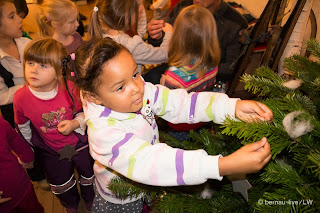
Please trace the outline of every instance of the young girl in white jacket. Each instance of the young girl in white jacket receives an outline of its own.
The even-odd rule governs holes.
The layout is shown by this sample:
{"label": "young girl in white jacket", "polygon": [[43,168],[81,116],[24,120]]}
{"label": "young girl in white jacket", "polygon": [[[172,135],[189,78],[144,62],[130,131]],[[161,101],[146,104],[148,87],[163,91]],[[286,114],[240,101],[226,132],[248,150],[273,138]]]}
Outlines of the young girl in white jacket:
{"label": "young girl in white jacket", "polygon": [[251,173],[259,170],[271,159],[270,146],[265,137],[257,142],[245,146],[225,158],[220,155],[210,156],[203,150],[196,150],[188,151],[171,147],[163,143],[159,143],[159,134],[154,115],[160,116],[164,119],[174,123],[193,123],[202,121],[206,122],[213,121],[221,124],[227,116],[234,117],[247,121],[259,119],[264,120],[271,120],[273,115],[270,109],[262,103],[251,101],[229,98],[226,94],[209,92],[188,93],[183,89],[170,90],[164,86],[151,84],[143,81],[138,71],[137,66],[132,56],[126,48],[110,39],[96,39],[86,43],[77,50],[76,57],[76,67],[79,74],[76,83],[82,91],[83,105],[88,131],[90,152],[95,161],[94,168],[96,193],[92,210],[94,212],[113,211],[113,209],[124,208],[121,212],[141,212],[142,202],[139,198],[118,199],[108,188],[110,179],[120,174],[137,182],[158,186],[169,186],[201,184],[210,179],[222,179],[224,175]]}

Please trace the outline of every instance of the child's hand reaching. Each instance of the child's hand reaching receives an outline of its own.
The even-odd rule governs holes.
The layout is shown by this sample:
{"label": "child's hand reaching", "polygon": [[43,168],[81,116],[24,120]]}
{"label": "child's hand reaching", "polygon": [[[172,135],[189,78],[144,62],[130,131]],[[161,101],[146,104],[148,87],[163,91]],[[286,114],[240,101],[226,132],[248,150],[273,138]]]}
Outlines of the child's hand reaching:
{"label": "child's hand reaching", "polygon": [[265,105],[259,102],[250,100],[239,100],[236,102],[236,106],[235,113],[236,117],[243,121],[246,121],[251,122],[257,120],[269,121],[273,119],[273,114],[271,110]]}
{"label": "child's hand reaching", "polygon": [[20,158],[18,158],[19,163],[26,169],[32,169],[34,166],[34,161],[32,161],[28,163],[26,163],[22,162]]}
{"label": "child's hand reaching", "polygon": [[219,168],[220,176],[230,175],[235,174],[242,174],[253,173],[258,171],[271,159],[271,155],[270,144],[268,143],[266,138],[262,138],[261,140],[244,146],[230,155],[219,159]]}
{"label": "child's hand reaching", "polygon": [[0,191],[0,204],[4,203],[12,199],[11,197],[6,198],[2,198],[3,191]]}
{"label": "child's hand reaching", "polygon": [[162,27],[163,32],[166,32],[164,33],[168,32],[172,32],[173,30],[173,28],[171,24],[167,23],[165,23],[163,29]]}
{"label": "child's hand reaching", "polygon": [[58,130],[61,134],[66,136],[67,135],[68,135],[73,131],[80,126],[79,121],[75,119],[73,120],[67,120],[61,121],[58,125]]}

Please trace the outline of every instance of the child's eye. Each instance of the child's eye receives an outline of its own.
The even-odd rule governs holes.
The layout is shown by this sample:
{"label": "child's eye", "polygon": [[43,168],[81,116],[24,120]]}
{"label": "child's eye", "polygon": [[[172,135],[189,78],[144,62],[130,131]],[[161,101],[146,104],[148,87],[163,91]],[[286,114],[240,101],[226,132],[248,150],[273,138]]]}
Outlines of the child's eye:
{"label": "child's eye", "polygon": [[116,91],[120,91],[124,88],[123,87],[124,86],[119,87]]}
{"label": "child's eye", "polygon": [[138,72],[134,74],[133,77],[134,78],[135,78],[140,74]]}
{"label": "child's eye", "polygon": [[34,62],[32,61],[28,61],[27,64],[31,66],[35,65],[34,64]]}
{"label": "child's eye", "polygon": [[41,64],[42,69],[43,68],[47,68],[48,66],[45,64]]}

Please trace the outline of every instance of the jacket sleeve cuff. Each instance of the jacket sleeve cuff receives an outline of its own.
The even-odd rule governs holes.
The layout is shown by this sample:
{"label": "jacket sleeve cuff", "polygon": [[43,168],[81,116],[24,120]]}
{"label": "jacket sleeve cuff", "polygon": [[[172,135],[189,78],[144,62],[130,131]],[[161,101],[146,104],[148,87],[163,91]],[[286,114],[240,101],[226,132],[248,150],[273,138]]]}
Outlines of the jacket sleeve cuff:
{"label": "jacket sleeve cuff", "polygon": [[236,102],[241,99],[237,98],[230,98],[228,101],[228,102],[225,107],[225,114],[233,118],[235,118],[235,114]]}
{"label": "jacket sleeve cuff", "polygon": [[200,171],[202,174],[200,175],[206,179],[213,179],[222,180],[224,176],[220,176],[219,169],[219,158],[223,157],[221,156],[223,155],[217,155],[215,156],[207,156],[204,160],[200,165]]}

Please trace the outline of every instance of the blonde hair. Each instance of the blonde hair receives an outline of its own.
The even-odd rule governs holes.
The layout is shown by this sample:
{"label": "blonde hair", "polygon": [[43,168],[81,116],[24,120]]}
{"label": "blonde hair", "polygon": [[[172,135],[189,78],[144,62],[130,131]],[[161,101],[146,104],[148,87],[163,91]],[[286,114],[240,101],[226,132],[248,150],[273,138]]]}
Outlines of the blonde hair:
{"label": "blonde hair", "polygon": [[58,23],[62,26],[67,20],[69,18],[70,10],[74,10],[78,12],[78,9],[75,3],[70,0],[46,0],[41,4],[40,8],[40,12],[36,15],[36,20],[38,24],[39,28],[39,35],[40,37],[47,36],[52,36],[53,34],[52,21],[56,21]]}
{"label": "blonde hair", "polygon": [[58,81],[63,85],[62,67],[62,63],[63,59],[67,56],[67,52],[63,45],[59,42],[52,38],[48,37],[44,37],[36,40],[31,41],[26,47],[24,51],[24,59],[23,63],[25,68],[26,61],[33,61],[37,63],[44,64],[50,64],[55,69],[57,77],[58,77]]}
{"label": "blonde hair", "polygon": [[212,15],[209,10],[203,7],[194,5],[185,8],[181,11],[175,21],[173,34],[169,44],[168,59],[169,66],[170,65],[178,67],[184,66],[188,66],[192,69],[197,71],[198,76],[201,77],[210,69],[218,65],[220,60],[221,55],[217,33],[216,23]]}
{"label": "blonde hair", "polygon": [[89,32],[90,38],[102,38],[103,27],[105,27],[116,30],[122,30],[132,36],[137,34],[137,26],[139,11],[139,5],[137,0],[98,0],[96,5],[96,9],[91,12],[89,28]]}

